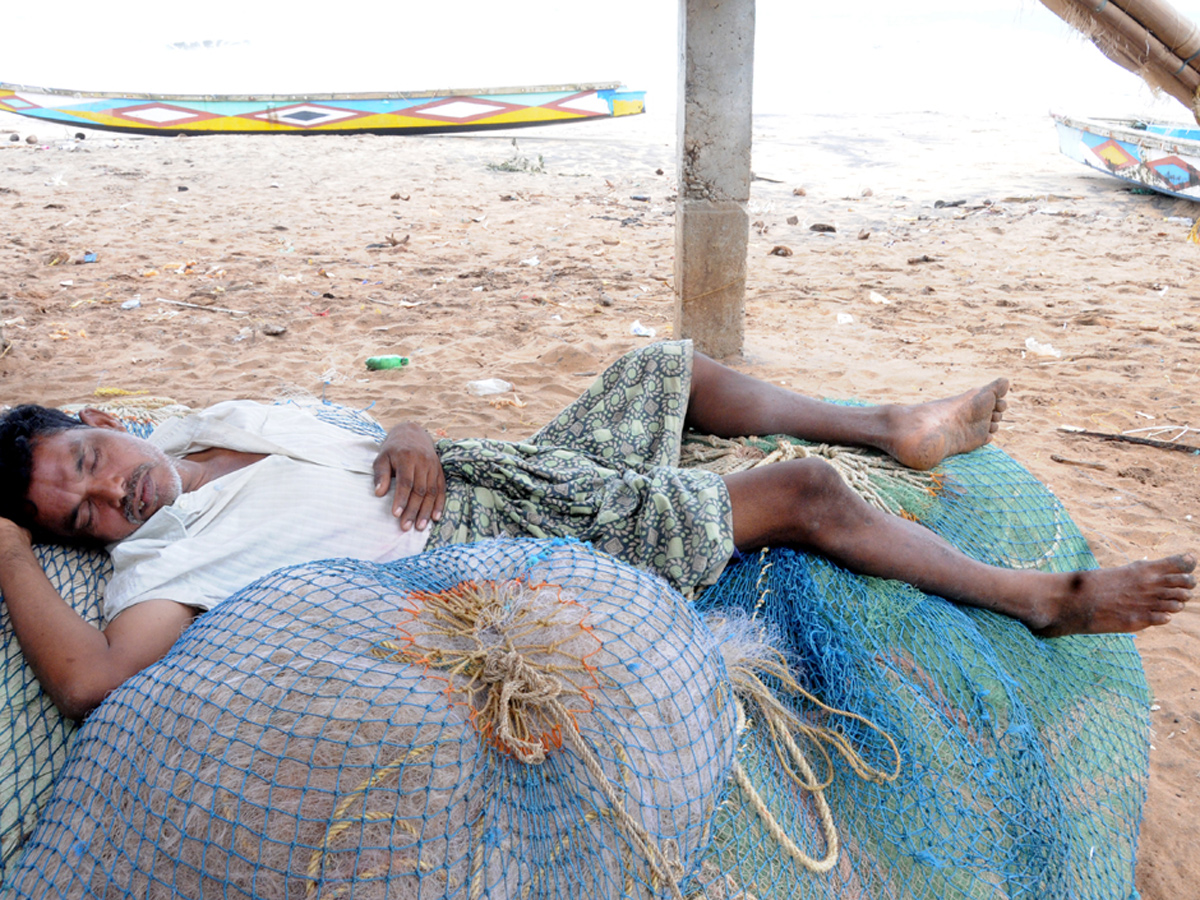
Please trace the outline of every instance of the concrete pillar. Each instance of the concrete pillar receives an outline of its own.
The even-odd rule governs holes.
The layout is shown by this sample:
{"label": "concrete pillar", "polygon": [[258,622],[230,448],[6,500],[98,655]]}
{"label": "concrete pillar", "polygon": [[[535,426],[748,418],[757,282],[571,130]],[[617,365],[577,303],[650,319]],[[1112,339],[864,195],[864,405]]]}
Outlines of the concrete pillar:
{"label": "concrete pillar", "polygon": [[694,339],[698,349],[715,358],[741,353],[744,333],[744,301],[749,219],[747,209],[750,184],[753,52],[755,0],[680,0],[678,151],[679,184],[675,218],[675,335]]}

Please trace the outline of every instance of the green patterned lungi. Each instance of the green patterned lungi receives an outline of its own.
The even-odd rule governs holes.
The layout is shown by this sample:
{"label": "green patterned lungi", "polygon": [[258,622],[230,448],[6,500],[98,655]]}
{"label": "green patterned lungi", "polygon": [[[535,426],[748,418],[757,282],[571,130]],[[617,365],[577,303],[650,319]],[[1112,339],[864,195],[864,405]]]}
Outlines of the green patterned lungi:
{"label": "green patterned lungi", "polygon": [[427,548],[494,537],[574,537],[626,562],[656,572],[681,591],[714,583],[733,552],[731,503],[722,477],[710,472],[678,468],[682,433],[692,375],[692,346],[690,340],[652,344],[627,354],[605,371],[589,389],[528,441],[515,443],[488,439],[440,440],[435,444],[447,479],[447,499],[441,522],[434,526]]}

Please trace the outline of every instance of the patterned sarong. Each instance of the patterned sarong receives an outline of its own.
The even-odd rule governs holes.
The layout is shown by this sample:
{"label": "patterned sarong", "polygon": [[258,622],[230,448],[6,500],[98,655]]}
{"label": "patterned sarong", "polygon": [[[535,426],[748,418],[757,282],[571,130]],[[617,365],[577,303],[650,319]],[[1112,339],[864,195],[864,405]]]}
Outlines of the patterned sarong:
{"label": "patterned sarong", "polygon": [[574,537],[631,564],[654,571],[682,591],[714,583],[733,552],[731,504],[722,478],[708,471],[677,468],[692,373],[691,341],[655,343],[631,352],[616,362],[582,395],[528,441],[514,443],[488,439],[442,440],[436,443],[448,485],[444,516],[431,535],[428,548],[495,537]]}

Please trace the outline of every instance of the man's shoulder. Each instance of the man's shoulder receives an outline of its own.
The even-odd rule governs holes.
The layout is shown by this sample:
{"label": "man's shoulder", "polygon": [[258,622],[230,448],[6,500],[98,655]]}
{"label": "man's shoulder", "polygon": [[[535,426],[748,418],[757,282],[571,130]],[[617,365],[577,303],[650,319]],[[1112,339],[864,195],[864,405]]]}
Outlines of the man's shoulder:
{"label": "man's shoulder", "polygon": [[250,400],[231,400],[218,403],[184,417],[167,421],[154,431],[149,440],[170,455],[183,455],[207,447],[218,446],[255,452],[279,453],[276,447],[261,448],[242,445],[248,442],[270,441],[279,436],[309,433],[320,428],[315,417],[300,406],[284,404],[272,405]]}

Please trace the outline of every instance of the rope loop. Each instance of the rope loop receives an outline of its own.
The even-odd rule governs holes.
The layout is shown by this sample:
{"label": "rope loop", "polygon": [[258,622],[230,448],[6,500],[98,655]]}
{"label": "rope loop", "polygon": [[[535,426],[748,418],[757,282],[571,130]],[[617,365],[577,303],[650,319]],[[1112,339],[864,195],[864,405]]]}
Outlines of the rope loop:
{"label": "rope loop", "polygon": [[524,718],[527,711],[537,709],[545,720],[561,722],[570,715],[556,700],[562,690],[561,681],[529,664],[519,652],[494,646],[487,653],[480,678],[481,683],[490,685],[488,698],[480,715],[481,727],[490,728],[499,744],[507,748],[516,759],[527,764],[541,764],[547,758],[544,741],[531,738]]}

